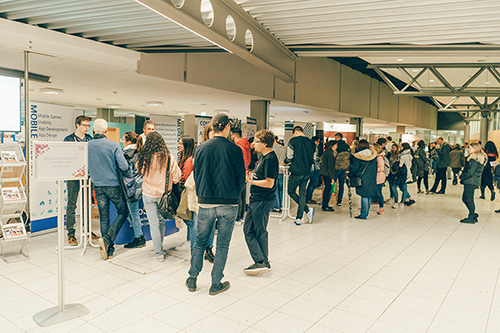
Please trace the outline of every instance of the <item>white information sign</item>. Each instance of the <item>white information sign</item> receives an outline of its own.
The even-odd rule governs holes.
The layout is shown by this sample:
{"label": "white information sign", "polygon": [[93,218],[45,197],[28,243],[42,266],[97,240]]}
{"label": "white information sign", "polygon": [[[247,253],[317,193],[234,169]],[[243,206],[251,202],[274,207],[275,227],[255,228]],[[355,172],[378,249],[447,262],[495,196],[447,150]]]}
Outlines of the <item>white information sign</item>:
{"label": "white information sign", "polygon": [[151,116],[150,118],[155,124],[155,131],[161,134],[164,139],[168,149],[172,155],[176,156],[178,151],[178,143],[180,139],[181,135],[181,118],[168,116]]}
{"label": "white information sign", "polygon": [[88,142],[58,142],[50,141],[46,142],[38,141],[33,141],[31,144],[32,167],[30,168],[34,181],[63,180],[76,180],[88,178]]}
{"label": "white information sign", "polygon": [[257,132],[257,123],[256,119],[248,117],[247,118],[247,122],[246,127],[247,131],[246,136],[248,138],[254,137],[256,132]]}
{"label": "white information sign", "polygon": [[197,143],[200,144],[203,140],[203,132],[207,124],[211,123],[212,119],[211,117],[197,117],[199,116],[195,117],[195,118],[197,129],[197,139]]}

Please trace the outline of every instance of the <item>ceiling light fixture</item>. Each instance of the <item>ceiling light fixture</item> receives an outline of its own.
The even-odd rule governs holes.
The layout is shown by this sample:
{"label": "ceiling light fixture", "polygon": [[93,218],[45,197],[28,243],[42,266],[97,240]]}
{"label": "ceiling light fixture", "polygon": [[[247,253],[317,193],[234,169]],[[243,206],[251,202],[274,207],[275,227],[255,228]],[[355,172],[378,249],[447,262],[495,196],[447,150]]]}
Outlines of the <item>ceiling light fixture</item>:
{"label": "ceiling light fixture", "polygon": [[491,83],[487,81],[486,83],[485,81],[485,85],[487,85]]}
{"label": "ceiling light fixture", "polygon": [[418,72],[420,70],[416,69],[413,69],[412,72]]}
{"label": "ceiling light fixture", "polygon": [[42,93],[48,94],[59,95],[57,94],[62,94],[64,92],[63,89],[51,88],[41,88],[39,91]]}
{"label": "ceiling light fixture", "polygon": [[430,79],[429,82],[431,82],[431,83],[436,81],[434,79]]}
{"label": "ceiling light fixture", "polygon": [[218,110],[215,110],[216,113],[220,112],[221,113],[227,114],[230,112],[227,110],[222,109]]}
{"label": "ceiling light fixture", "polygon": [[404,59],[403,58],[399,58],[395,60],[399,62],[404,61]]}
{"label": "ceiling light fixture", "polygon": [[120,104],[106,104],[105,106],[106,108],[110,108],[113,109],[122,107],[122,105]]}
{"label": "ceiling light fixture", "polygon": [[163,102],[159,101],[147,101],[146,104],[148,106],[163,106],[164,104]]}
{"label": "ceiling light fixture", "polygon": [[177,113],[176,111],[177,115],[184,116],[190,113],[186,112],[187,111],[177,111]]}

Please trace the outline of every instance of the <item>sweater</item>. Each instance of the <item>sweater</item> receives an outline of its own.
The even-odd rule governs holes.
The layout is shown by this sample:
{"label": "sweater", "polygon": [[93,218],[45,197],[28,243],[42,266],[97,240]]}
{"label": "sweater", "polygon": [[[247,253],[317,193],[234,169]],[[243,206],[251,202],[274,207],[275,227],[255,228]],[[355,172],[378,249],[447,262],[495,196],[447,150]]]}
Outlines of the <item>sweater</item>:
{"label": "sweater", "polygon": [[120,186],[117,167],[124,172],[128,172],[129,165],[123,154],[121,147],[115,142],[107,139],[104,134],[96,134],[93,140],[89,141],[88,146],[88,151],[89,157],[88,161],[89,167],[89,174],[95,186],[102,187],[116,187]]}
{"label": "sweater", "polygon": [[320,168],[320,175],[326,176],[332,179],[336,178],[335,177],[335,161],[334,152],[330,149],[326,149],[323,154],[322,156],[322,160]]}
{"label": "sweater", "polygon": [[243,155],[244,160],[245,170],[248,170],[251,160],[251,152],[250,145],[249,141],[245,138],[242,138],[235,142],[235,144],[241,148]]}
{"label": "sweater", "polygon": [[400,167],[406,166],[407,173],[407,177],[406,182],[412,182],[412,175],[410,171],[411,171],[412,162],[413,158],[411,154],[411,151],[412,150],[408,149],[403,151],[399,154],[400,163]]}
{"label": "sweater", "polygon": [[301,135],[296,137],[291,138],[288,144],[287,151],[287,158],[285,159],[285,163],[290,165],[289,171],[293,174],[300,175],[311,175],[311,167],[313,163],[313,157],[316,151],[316,146],[312,140],[306,137]]}
{"label": "sweater", "polygon": [[382,184],[385,182],[386,178],[384,170],[385,170],[385,162],[384,160],[385,152],[382,151],[381,153],[377,154],[377,186],[378,184]]}
{"label": "sweater", "polygon": [[245,184],[245,175],[246,173],[242,151],[238,146],[222,136],[215,136],[201,145],[200,145],[195,152],[193,173],[196,186],[196,192],[198,195],[198,202],[201,204],[231,205],[238,204],[242,189]]}
{"label": "sweater", "polygon": [[[142,187],[143,191],[143,195],[152,198],[161,198],[165,192],[166,174],[167,168],[166,164],[163,168],[160,168],[157,162],[158,158],[158,154],[154,154],[152,158],[151,165],[148,173],[143,175],[143,183]],[[170,192],[172,189],[172,184],[180,182],[181,176],[181,171],[178,165],[174,156],[170,155],[170,173],[168,189]]]}

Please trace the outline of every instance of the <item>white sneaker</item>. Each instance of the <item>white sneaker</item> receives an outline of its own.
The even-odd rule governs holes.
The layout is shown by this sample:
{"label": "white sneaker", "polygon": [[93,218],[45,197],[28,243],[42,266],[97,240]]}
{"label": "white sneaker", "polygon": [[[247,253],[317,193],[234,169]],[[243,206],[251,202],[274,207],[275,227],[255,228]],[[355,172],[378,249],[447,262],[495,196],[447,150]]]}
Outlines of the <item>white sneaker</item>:
{"label": "white sneaker", "polygon": [[240,226],[243,225],[243,221],[241,220],[236,220],[235,222],[235,226],[236,225]]}
{"label": "white sneaker", "polygon": [[393,210],[394,209],[398,209],[399,208],[399,204],[397,203],[396,203],[392,205]]}
{"label": "white sneaker", "polygon": [[175,247],[175,250],[178,251],[185,251],[190,250],[190,241],[186,241],[184,242],[178,246]]}
{"label": "white sneaker", "polygon": [[315,212],[315,208],[310,208],[309,211],[309,213],[305,214],[308,216],[309,220],[309,224],[312,224],[313,222],[314,214]]}
{"label": "white sneaker", "polygon": [[399,207],[400,209],[404,208],[404,203],[399,203]]}
{"label": "white sneaker", "polygon": [[159,255],[155,253],[149,255],[149,259],[153,261],[162,262],[164,261],[164,255],[162,254]]}

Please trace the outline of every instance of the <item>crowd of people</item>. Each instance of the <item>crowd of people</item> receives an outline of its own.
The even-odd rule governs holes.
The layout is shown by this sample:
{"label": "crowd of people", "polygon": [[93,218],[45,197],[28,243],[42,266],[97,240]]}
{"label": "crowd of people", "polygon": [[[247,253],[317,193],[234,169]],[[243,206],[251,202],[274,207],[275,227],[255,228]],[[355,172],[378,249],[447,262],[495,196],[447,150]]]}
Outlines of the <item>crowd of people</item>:
{"label": "crowd of people", "polygon": [[[490,200],[495,200],[494,181],[500,182],[500,167],[495,167],[499,152],[493,142],[488,141],[483,148],[479,142],[451,146],[441,137],[428,145],[422,140],[398,144],[389,137],[370,143],[365,139],[355,140],[350,147],[341,133],[337,133],[323,145],[319,137],[308,138],[300,126],[293,127],[293,136],[285,147],[270,130],[260,130],[249,140],[242,136],[241,129],[232,126],[227,114],[217,113],[203,131],[203,140],[196,147],[194,137],[182,136],[177,147],[180,157],[178,161],[151,120],[144,122],[142,135],[127,131],[122,138],[123,147],[106,137],[107,121],[97,118],[93,125],[94,137],[87,134],[91,119],[82,115],[75,119],[76,132],[66,137],[65,141],[89,142],[89,169],[99,213],[101,238],[92,233],[92,238],[98,239],[101,257],[105,260],[113,258],[115,238],[125,222],[129,220],[133,230],[133,240],[124,248],[140,248],[146,245],[139,213],[139,200],[142,199],[149,224],[154,250],[148,259],[160,262],[164,261],[166,251],[162,248],[165,229],[162,201],[166,194],[185,199],[185,210],[181,217],[187,227],[187,240],[174,249],[191,251],[191,263],[186,284],[188,291],[197,290],[197,278],[202,269],[204,259],[213,264],[209,294],[215,295],[228,289],[230,285],[223,277],[234,226],[243,224],[244,235],[253,263],[242,270],[245,274],[256,275],[270,271],[269,251],[267,226],[271,212],[282,213],[284,191],[298,204],[294,224],[313,223],[316,202],[313,198],[314,190],[322,183],[321,208],[323,212],[334,212],[335,208],[330,205],[334,193],[336,207],[342,207],[345,187],[354,188],[361,199],[361,206],[355,219],[367,220],[372,203],[379,205],[377,215],[382,215],[386,204],[397,210],[416,203],[408,189],[408,183],[417,182],[417,194],[429,194],[446,194],[448,166],[453,172],[453,185],[463,184],[462,200],[470,214],[459,222],[476,224],[479,215],[475,212],[474,191],[480,187],[481,199],[485,199],[485,188],[491,191]],[[67,185],[68,193],[67,218],[68,244],[78,245],[75,235],[75,211],[80,186],[78,181],[69,181]],[[284,168],[279,167],[288,166],[288,187],[283,189]],[[116,207],[116,218],[110,222],[110,202]],[[429,189],[429,175],[435,175],[434,185]],[[383,187],[389,187],[389,198],[384,198]],[[250,194],[247,204],[247,186]],[[212,250],[216,238],[216,251]]]}

